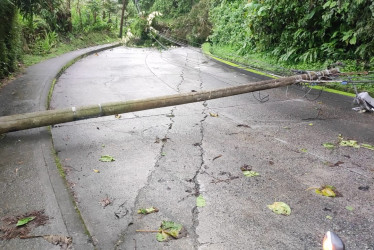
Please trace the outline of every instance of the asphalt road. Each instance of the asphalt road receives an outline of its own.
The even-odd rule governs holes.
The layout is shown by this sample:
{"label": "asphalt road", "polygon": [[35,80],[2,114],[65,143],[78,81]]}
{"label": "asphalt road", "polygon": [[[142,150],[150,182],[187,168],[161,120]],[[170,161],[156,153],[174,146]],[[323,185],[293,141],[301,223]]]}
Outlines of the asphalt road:
{"label": "asphalt road", "polygon": [[[352,112],[352,99],[324,92],[318,100],[310,101],[303,97],[304,93],[296,88],[261,91],[261,96],[270,95],[267,102],[259,102],[252,93],[204,102],[81,121],[54,126],[52,132],[54,146],[65,172],[70,189],[92,241],[86,243],[101,249],[321,249],[323,234],[329,230],[336,232],[345,242],[347,249],[374,249],[374,151],[365,148],[337,147],[333,151],[322,146],[325,142],[337,143],[339,135],[363,143],[374,144],[374,115]],[[179,48],[162,51],[150,49],[120,47],[84,58],[68,69],[60,78],[55,87],[51,104],[52,109],[124,100],[129,100],[239,85],[262,78],[228,68],[209,59],[197,51],[186,48]],[[155,232],[136,232],[136,230],[157,230],[163,220],[178,222],[186,229],[186,237],[166,242],[157,242]],[[311,188],[333,184],[343,197],[332,198],[320,196]],[[290,216],[276,215],[267,206],[276,201],[286,202],[293,209]],[[240,168],[246,164],[261,175],[256,177],[245,177]],[[159,212],[146,215],[136,214],[139,208],[158,207]],[[204,207],[196,207],[196,199],[201,194],[207,203]],[[112,162],[99,162],[102,155],[110,155],[116,159]]]}

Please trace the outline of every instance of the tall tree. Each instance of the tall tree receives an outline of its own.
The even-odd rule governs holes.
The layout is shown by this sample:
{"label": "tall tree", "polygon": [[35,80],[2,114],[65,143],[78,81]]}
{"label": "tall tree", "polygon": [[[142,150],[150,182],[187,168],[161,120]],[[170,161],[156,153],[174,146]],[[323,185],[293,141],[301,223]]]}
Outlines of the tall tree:
{"label": "tall tree", "polygon": [[120,26],[119,37],[122,38],[123,32],[123,26],[125,17],[124,13],[125,15],[125,10],[128,2],[126,1],[128,0],[123,0],[123,2],[121,14],[121,19]]}

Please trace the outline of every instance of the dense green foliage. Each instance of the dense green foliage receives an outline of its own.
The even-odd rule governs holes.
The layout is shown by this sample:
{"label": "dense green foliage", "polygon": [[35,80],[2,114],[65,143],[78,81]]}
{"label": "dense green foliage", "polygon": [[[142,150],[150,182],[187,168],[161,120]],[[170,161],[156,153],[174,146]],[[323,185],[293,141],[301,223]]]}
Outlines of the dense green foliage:
{"label": "dense green foliage", "polygon": [[16,69],[16,65],[21,53],[20,39],[19,32],[19,26],[17,17],[17,13],[16,9],[13,4],[7,1],[0,1],[0,78],[5,76],[12,72]]}
{"label": "dense green foliage", "polygon": [[370,0],[359,0],[355,1],[343,0],[331,0],[291,1],[267,0],[257,1],[238,0],[230,1],[224,0],[210,11],[210,17],[214,26],[211,38],[212,44],[220,46],[231,46],[237,50],[239,55],[243,55],[253,52],[265,52],[274,56],[281,61],[298,62],[334,61],[350,59],[355,59],[367,64],[373,59],[374,51],[374,2]]}
{"label": "dense green foliage", "polygon": [[114,0],[11,0],[0,0],[0,78],[6,76],[17,69],[18,62],[27,54],[29,54],[46,57],[55,50],[60,43],[66,43],[80,44],[72,41],[77,38],[84,40],[81,35],[86,36],[91,33],[103,33],[103,40],[107,40],[106,37],[107,34],[114,36],[113,32],[117,32],[119,24],[120,12],[122,1]]}

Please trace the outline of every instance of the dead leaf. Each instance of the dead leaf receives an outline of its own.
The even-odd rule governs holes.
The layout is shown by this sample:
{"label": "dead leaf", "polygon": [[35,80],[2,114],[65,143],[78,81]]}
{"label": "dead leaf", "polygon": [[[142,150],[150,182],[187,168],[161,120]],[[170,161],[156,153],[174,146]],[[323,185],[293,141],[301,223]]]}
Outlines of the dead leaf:
{"label": "dead leaf", "polygon": [[218,117],[219,115],[215,113],[209,113],[211,117]]}
{"label": "dead leaf", "polygon": [[73,249],[72,241],[72,237],[59,235],[44,235],[43,238],[50,243],[51,243],[54,245],[58,245],[60,246],[62,250],[68,250]]}
{"label": "dead leaf", "polygon": [[92,170],[96,173],[100,173],[100,171],[96,169],[94,169]]}
{"label": "dead leaf", "polygon": [[120,114],[116,114],[115,117],[116,119],[120,119],[122,116]]}
{"label": "dead leaf", "polygon": [[112,204],[112,201],[108,196],[99,202],[102,206],[104,208],[109,205]]}
{"label": "dead leaf", "polygon": [[244,164],[241,168],[240,166],[241,171],[251,171],[252,169],[252,167],[246,164]]}

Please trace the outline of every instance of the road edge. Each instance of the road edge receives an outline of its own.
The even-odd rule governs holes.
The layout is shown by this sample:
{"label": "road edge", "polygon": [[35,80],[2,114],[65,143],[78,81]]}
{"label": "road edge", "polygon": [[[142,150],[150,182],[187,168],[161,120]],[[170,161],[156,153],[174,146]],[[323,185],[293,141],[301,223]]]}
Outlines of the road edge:
{"label": "road edge", "polygon": [[[259,74],[261,76],[267,77],[266,79],[272,78],[275,79],[280,78],[280,76],[276,75],[266,72],[249,68],[226,60],[218,57],[207,51],[205,49],[201,48],[202,51],[204,55],[210,58],[220,64],[222,64],[231,68],[233,68],[242,72],[250,73],[250,75],[251,75],[255,74],[257,78]],[[329,88],[321,86],[314,86],[311,88],[315,89],[320,90],[331,93],[350,97],[356,97],[356,95],[355,94],[339,90]]]}
{"label": "road edge", "polygon": [[[73,239],[73,245],[78,249],[92,249],[88,243],[92,244],[93,249],[95,249],[95,244],[82,216],[76,201],[73,196],[72,191],[66,178],[63,167],[60,159],[54,145],[52,130],[51,126],[40,128],[48,131],[49,143],[43,147],[51,149],[43,151],[44,156],[51,170],[55,169],[58,171],[51,171],[51,184],[55,194],[56,199],[59,205],[60,210],[65,222],[65,225],[69,233],[73,233],[77,234],[77,230],[88,237],[87,242],[78,242]],[[121,46],[123,43],[118,43],[91,50],[86,52],[72,59],[62,66],[49,84],[49,89],[45,105],[46,110],[50,109],[50,104],[55,85],[60,77],[67,69],[78,61],[90,55],[106,50]],[[68,223],[67,221],[65,215],[69,215]],[[57,189],[60,192],[56,192]],[[65,192],[60,190],[65,190]]]}

